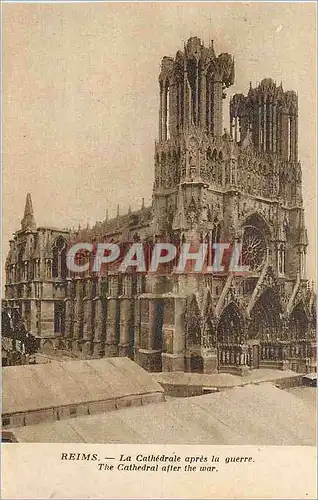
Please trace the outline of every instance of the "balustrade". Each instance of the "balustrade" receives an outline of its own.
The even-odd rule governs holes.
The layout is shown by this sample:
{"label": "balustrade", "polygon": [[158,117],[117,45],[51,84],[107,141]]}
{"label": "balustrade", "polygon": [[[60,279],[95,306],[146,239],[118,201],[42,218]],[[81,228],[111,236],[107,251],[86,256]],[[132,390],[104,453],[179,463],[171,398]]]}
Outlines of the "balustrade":
{"label": "balustrade", "polygon": [[291,358],[303,359],[306,358],[312,358],[314,354],[313,350],[316,350],[312,348],[311,342],[310,342],[306,340],[295,340],[297,341],[293,341],[289,344],[289,348],[288,357]]}
{"label": "balustrade", "polygon": [[312,346],[312,343],[306,340],[295,340],[297,341],[285,342],[267,342],[261,344],[260,353],[261,360],[268,361],[276,361],[292,359],[300,359],[313,358],[315,355],[315,347]]}
{"label": "balustrade", "polygon": [[247,347],[243,345],[233,344],[218,344],[218,359],[220,367],[225,366],[244,366],[248,364],[249,360],[249,354],[246,348]]}
{"label": "balustrade", "polygon": [[[258,350],[259,360],[265,362],[270,361],[274,362],[290,360],[294,359],[301,360],[316,359],[316,348],[315,343],[307,340],[297,340],[299,341],[286,342],[288,341],[265,342],[261,343]],[[253,346],[248,347],[246,344],[227,344],[223,343],[218,345],[218,363],[220,368],[225,367],[231,367],[248,366],[253,367],[256,360],[252,358],[256,356],[256,354],[253,350]]]}
{"label": "balustrade", "polygon": [[278,361],[286,359],[286,347],[283,343],[273,342],[265,342],[267,343],[262,343],[260,347],[260,357],[262,361]]}

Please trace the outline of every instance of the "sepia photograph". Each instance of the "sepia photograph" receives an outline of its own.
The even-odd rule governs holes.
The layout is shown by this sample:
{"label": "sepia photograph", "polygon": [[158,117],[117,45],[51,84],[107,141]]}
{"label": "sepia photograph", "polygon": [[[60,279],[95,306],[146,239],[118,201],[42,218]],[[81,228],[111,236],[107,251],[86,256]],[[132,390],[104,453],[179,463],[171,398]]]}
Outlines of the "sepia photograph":
{"label": "sepia photograph", "polygon": [[[72,444],[155,445],[235,446],[316,447],[316,372],[316,3],[254,2],[122,2],[6,2],[2,4],[3,106],[2,161],[2,440],[8,453],[22,443],[69,444],[61,448],[60,461],[100,461],[99,452],[75,453]],[[133,459],[119,451],[117,471],[156,472],[163,462],[170,472],[182,470],[176,455],[152,451]],[[200,451],[200,471],[217,472],[216,455],[206,461]],[[255,460],[238,451],[239,457],[224,459],[246,467]],[[113,455],[97,467],[107,472]]]}

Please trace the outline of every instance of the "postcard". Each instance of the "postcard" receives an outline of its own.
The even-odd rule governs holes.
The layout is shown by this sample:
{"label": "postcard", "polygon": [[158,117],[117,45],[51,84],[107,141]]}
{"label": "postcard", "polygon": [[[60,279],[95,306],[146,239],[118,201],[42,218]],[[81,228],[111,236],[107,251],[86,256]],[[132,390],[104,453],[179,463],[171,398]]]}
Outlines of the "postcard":
{"label": "postcard", "polygon": [[316,4],[312,2],[4,2],[2,8],[3,102],[2,207],[2,494],[4,499],[97,498],[315,499],[317,490],[316,403],[317,370],[316,315]]}

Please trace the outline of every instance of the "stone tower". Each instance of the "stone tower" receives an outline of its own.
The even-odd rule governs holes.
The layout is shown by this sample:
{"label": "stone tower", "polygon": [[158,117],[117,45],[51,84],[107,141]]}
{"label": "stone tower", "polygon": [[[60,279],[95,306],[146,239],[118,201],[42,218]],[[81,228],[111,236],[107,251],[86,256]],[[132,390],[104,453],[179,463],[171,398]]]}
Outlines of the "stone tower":
{"label": "stone tower", "polygon": [[[228,54],[216,55],[213,41],[207,49],[197,37],[189,39],[182,52],[178,51],[175,58],[163,57],[159,80],[159,140],[155,146],[155,177],[153,195],[153,230],[155,237],[179,244],[183,242],[203,242],[212,245],[219,242],[242,244],[242,260],[251,270],[243,276],[223,275],[193,275],[157,277],[152,284],[153,291],[163,290],[163,344],[162,369],[211,372],[220,369],[231,370],[270,364],[275,356],[283,363],[282,344],[269,347],[270,339],[281,342],[287,341],[292,298],[298,293],[308,294],[306,278],[306,250],[308,245],[302,199],[301,166],[298,160],[298,98],[294,91],[285,92],[270,79],[265,79],[254,89],[250,87],[247,96],[233,95],[230,104],[230,133],[223,129],[223,101],[225,89],[234,83],[234,58]],[[298,324],[310,324],[303,296],[297,309]],[[211,265],[212,255],[211,249],[206,258]]]}
{"label": "stone tower", "polygon": [[203,218],[210,219],[202,222],[212,222],[212,213],[207,198],[207,161],[212,159],[212,153],[218,156],[212,160],[222,161],[221,146],[223,142],[223,106],[224,90],[234,83],[234,60],[228,53],[216,56],[212,42],[209,48],[205,47],[198,38],[191,38],[185,46],[183,52],[177,52],[175,59],[164,57],[159,78],[160,96],[159,119],[159,140],[155,148],[154,217],[155,233],[164,233],[168,230],[179,234],[180,239],[200,223],[196,218],[201,210]]}
{"label": "stone tower", "polygon": [[58,340],[64,329],[65,318],[64,307],[66,269],[66,248],[68,237],[68,231],[49,227],[37,227],[30,192],[26,197],[24,215],[21,221],[21,229],[14,234],[14,238],[10,242],[10,247],[6,262],[6,287],[5,300],[7,309],[17,309],[24,321],[27,329],[37,338],[41,349],[50,350],[57,346]]}
{"label": "stone tower", "polygon": [[[192,37],[174,57],[163,57],[159,79],[159,137],[155,145],[152,205],[120,216],[119,206],[116,217],[72,233],[51,228],[36,228],[30,195],[28,195],[21,228],[12,239],[6,265],[6,298],[9,305],[20,308],[33,333],[40,338],[42,346],[60,346],[82,357],[129,356],[149,371],[225,372],[242,373],[261,367],[313,370],[315,365],[315,295],[306,278],[306,255],[308,244],[302,196],[302,167],[298,158],[298,100],[295,91],[285,91],[268,77],[253,89],[251,84],[247,94],[232,95],[229,108],[230,132],[223,129],[224,93],[234,82],[234,58],[227,53],[217,55],[212,41],[208,48],[196,37]],[[213,244],[242,245],[241,260],[250,270],[237,275],[225,267],[218,272],[175,272],[174,266],[166,273],[122,273],[110,268],[102,277],[88,268],[83,275],[66,270],[66,242],[89,242],[94,246],[98,241],[116,243],[143,242],[145,248],[157,241],[170,242],[179,247],[184,243],[207,244],[206,264],[210,267],[214,259]]]}

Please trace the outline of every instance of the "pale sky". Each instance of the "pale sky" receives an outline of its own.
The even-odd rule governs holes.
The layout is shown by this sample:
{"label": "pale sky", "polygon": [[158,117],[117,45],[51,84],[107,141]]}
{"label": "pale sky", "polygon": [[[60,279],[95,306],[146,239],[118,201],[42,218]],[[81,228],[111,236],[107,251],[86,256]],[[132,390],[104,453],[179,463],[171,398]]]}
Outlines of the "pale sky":
{"label": "pale sky", "polygon": [[[253,86],[267,76],[283,84],[284,90],[295,89],[299,95],[299,153],[303,168],[303,184],[307,223],[311,247],[309,253],[308,274],[311,279],[315,276],[316,207],[315,200],[316,85],[315,4],[269,3],[235,3],[166,3],[40,4],[3,4],[3,253],[7,252],[7,243],[13,232],[19,229],[27,191],[31,192],[37,225],[52,225],[57,227],[82,226],[105,218],[106,209],[112,217],[119,202],[121,214],[127,212],[130,202],[132,209],[140,208],[142,196],[150,205],[154,171],[153,156],[158,127],[158,77],[161,57],[175,55],[189,37],[198,35],[207,45],[212,38],[217,53],[228,52],[234,55],[236,67],[235,85],[227,93],[247,92],[251,80]],[[227,98],[224,111],[226,127],[228,122]]]}

